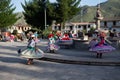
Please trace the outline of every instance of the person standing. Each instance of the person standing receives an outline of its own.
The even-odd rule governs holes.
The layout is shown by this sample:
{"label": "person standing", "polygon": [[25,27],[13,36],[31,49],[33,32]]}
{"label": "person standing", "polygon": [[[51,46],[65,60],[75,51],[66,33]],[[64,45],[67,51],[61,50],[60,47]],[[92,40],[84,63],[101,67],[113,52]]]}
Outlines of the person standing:
{"label": "person standing", "polygon": [[79,37],[82,41],[84,38],[84,33],[83,32],[79,30],[78,33],[78,39]]}

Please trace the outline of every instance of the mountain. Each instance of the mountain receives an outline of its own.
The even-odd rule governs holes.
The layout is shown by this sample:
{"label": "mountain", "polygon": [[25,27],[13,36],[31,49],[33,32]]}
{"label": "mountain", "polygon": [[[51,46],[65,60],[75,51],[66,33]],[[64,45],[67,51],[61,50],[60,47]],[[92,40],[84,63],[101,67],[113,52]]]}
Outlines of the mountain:
{"label": "mountain", "polygon": [[[109,18],[113,17],[111,18],[116,17],[120,17],[120,0],[109,0],[103,3],[100,3],[101,8],[101,12],[104,18]],[[94,20],[94,18],[96,14],[97,5],[95,6],[86,6],[88,5],[81,7],[81,11],[71,19],[70,18],[69,22],[82,22],[80,21],[85,22],[93,22]],[[26,24],[25,19],[24,21],[24,16],[21,11],[20,13],[19,11],[18,16],[22,18],[18,20],[15,24],[24,24],[22,25]],[[81,14],[82,12],[82,16]]]}
{"label": "mountain", "polygon": [[24,16],[22,12],[19,12],[15,14],[17,14],[17,17],[21,18],[13,25],[23,24],[21,25],[26,25],[27,24],[24,18]]}
{"label": "mountain", "polygon": [[[113,17],[111,18],[116,17],[120,17],[120,0],[109,0],[103,3],[100,3],[101,11],[102,14],[104,18],[108,18]],[[94,21],[94,16],[95,18],[97,6],[83,6],[82,8],[81,6],[81,11],[70,20],[68,21],[73,22],[81,22],[82,19],[82,22],[90,22]]]}

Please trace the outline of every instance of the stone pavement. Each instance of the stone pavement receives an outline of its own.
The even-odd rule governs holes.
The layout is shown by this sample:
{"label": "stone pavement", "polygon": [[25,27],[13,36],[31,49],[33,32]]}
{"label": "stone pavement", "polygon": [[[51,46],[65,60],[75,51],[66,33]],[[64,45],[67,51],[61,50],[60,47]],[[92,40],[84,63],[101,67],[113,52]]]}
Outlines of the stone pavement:
{"label": "stone pavement", "polygon": [[[120,66],[120,49],[116,48],[116,50],[112,52],[103,54],[103,57],[101,58],[96,58],[96,53],[90,52],[89,53],[88,49],[79,50],[77,49],[72,48],[68,49],[61,49],[57,51],[54,52],[56,53],[46,53],[44,58],[39,60],[43,60],[57,62],[62,63],[75,64],[79,64],[94,65],[109,65],[109,66],[111,65]],[[40,48],[44,51],[45,51],[45,47],[41,46]],[[46,44],[45,42],[44,40],[44,44]]]}
{"label": "stone pavement", "polygon": [[[120,71],[120,67],[112,65],[113,66],[100,66],[86,65],[68,64],[59,63],[52,61],[52,62],[48,60],[49,61],[42,59],[44,60],[34,60],[34,64],[32,65],[26,65],[26,59],[22,58],[21,59],[18,55],[17,57],[17,51],[19,48],[23,48],[27,44],[23,42],[0,42],[0,80],[120,80],[120,75],[119,77]],[[62,49],[57,51],[56,52],[55,54],[49,53],[45,53],[45,58],[52,59],[50,60],[54,59],[67,60],[67,61],[71,60],[80,61],[86,61],[84,60],[90,61],[94,60],[95,61],[108,61],[113,62],[111,61],[118,62],[119,62],[119,56],[120,58],[119,51],[113,52],[115,53],[105,54],[102,59],[99,59],[95,58],[95,54],[94,53],[90,53],[86,51],[83,51],[71,49]],[[45,50],[46,45],[46,41],[42,42],[37,45],[43,50]],[[112,59],[114,60],[111,60]]]}
{"label": "stone pavement", "polygon": [[[37,46],[45,52],[45,56],[41,59],[39,60],[49,61],[62,63],[73,64],[80,64],[95,65],[103,65],[120,66],[120,49],[117,48],[115,51],[108,53],[103,54],[103,57],[101,58],[96,58],[96,53],[90,52],[89,53],[88,49],[79,50],[77,49],[72,48],[68,49],[60,49],[57,51],[54,52],[56,53],[51,53],[46,51],[47,43],[48,43],[47,40],[40,40],[42,41],[38,43]],[[25,48],[27,44],[27,42],[14,42],[10,43],[12,42],[8,42],[4,43],[6,42],[2,42],[0,43],[4,45],[8,44],[8,46],[10,45],[17,46],[16,49],[17,49],[16,51],[20,48]],[[12,46],[11,47],[12,49]]]}

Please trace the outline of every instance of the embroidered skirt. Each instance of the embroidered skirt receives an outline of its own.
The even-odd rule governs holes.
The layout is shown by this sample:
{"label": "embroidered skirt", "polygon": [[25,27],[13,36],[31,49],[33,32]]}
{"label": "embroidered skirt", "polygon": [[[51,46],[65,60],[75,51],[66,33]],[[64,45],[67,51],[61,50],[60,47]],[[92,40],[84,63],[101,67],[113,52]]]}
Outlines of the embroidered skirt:
{"label": "embroidered skirt", "polygon": [[93,51],[99,53],[107,53],[112,51],[116,49],[115,48],[109,45],[102,45],[100,46],[96,46],[89,49],[89,51]]}
{"label": "embroidered skirt", "polygon": [[19,51],[19,55],[20,57],[29,58],[42,58],[44,56],[44,52],[42,50],[29,47],[28,48],[21,51]]}

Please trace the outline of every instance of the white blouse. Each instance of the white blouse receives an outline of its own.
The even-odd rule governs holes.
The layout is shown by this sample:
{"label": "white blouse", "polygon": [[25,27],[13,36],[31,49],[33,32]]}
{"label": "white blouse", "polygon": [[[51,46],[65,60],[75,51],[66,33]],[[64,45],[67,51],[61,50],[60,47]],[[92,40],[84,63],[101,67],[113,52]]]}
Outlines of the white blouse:
{"label": "white blouse", "polygon": [[35,47],[36,43],[34,40],[32,40],[29,45],[31,47]]}

